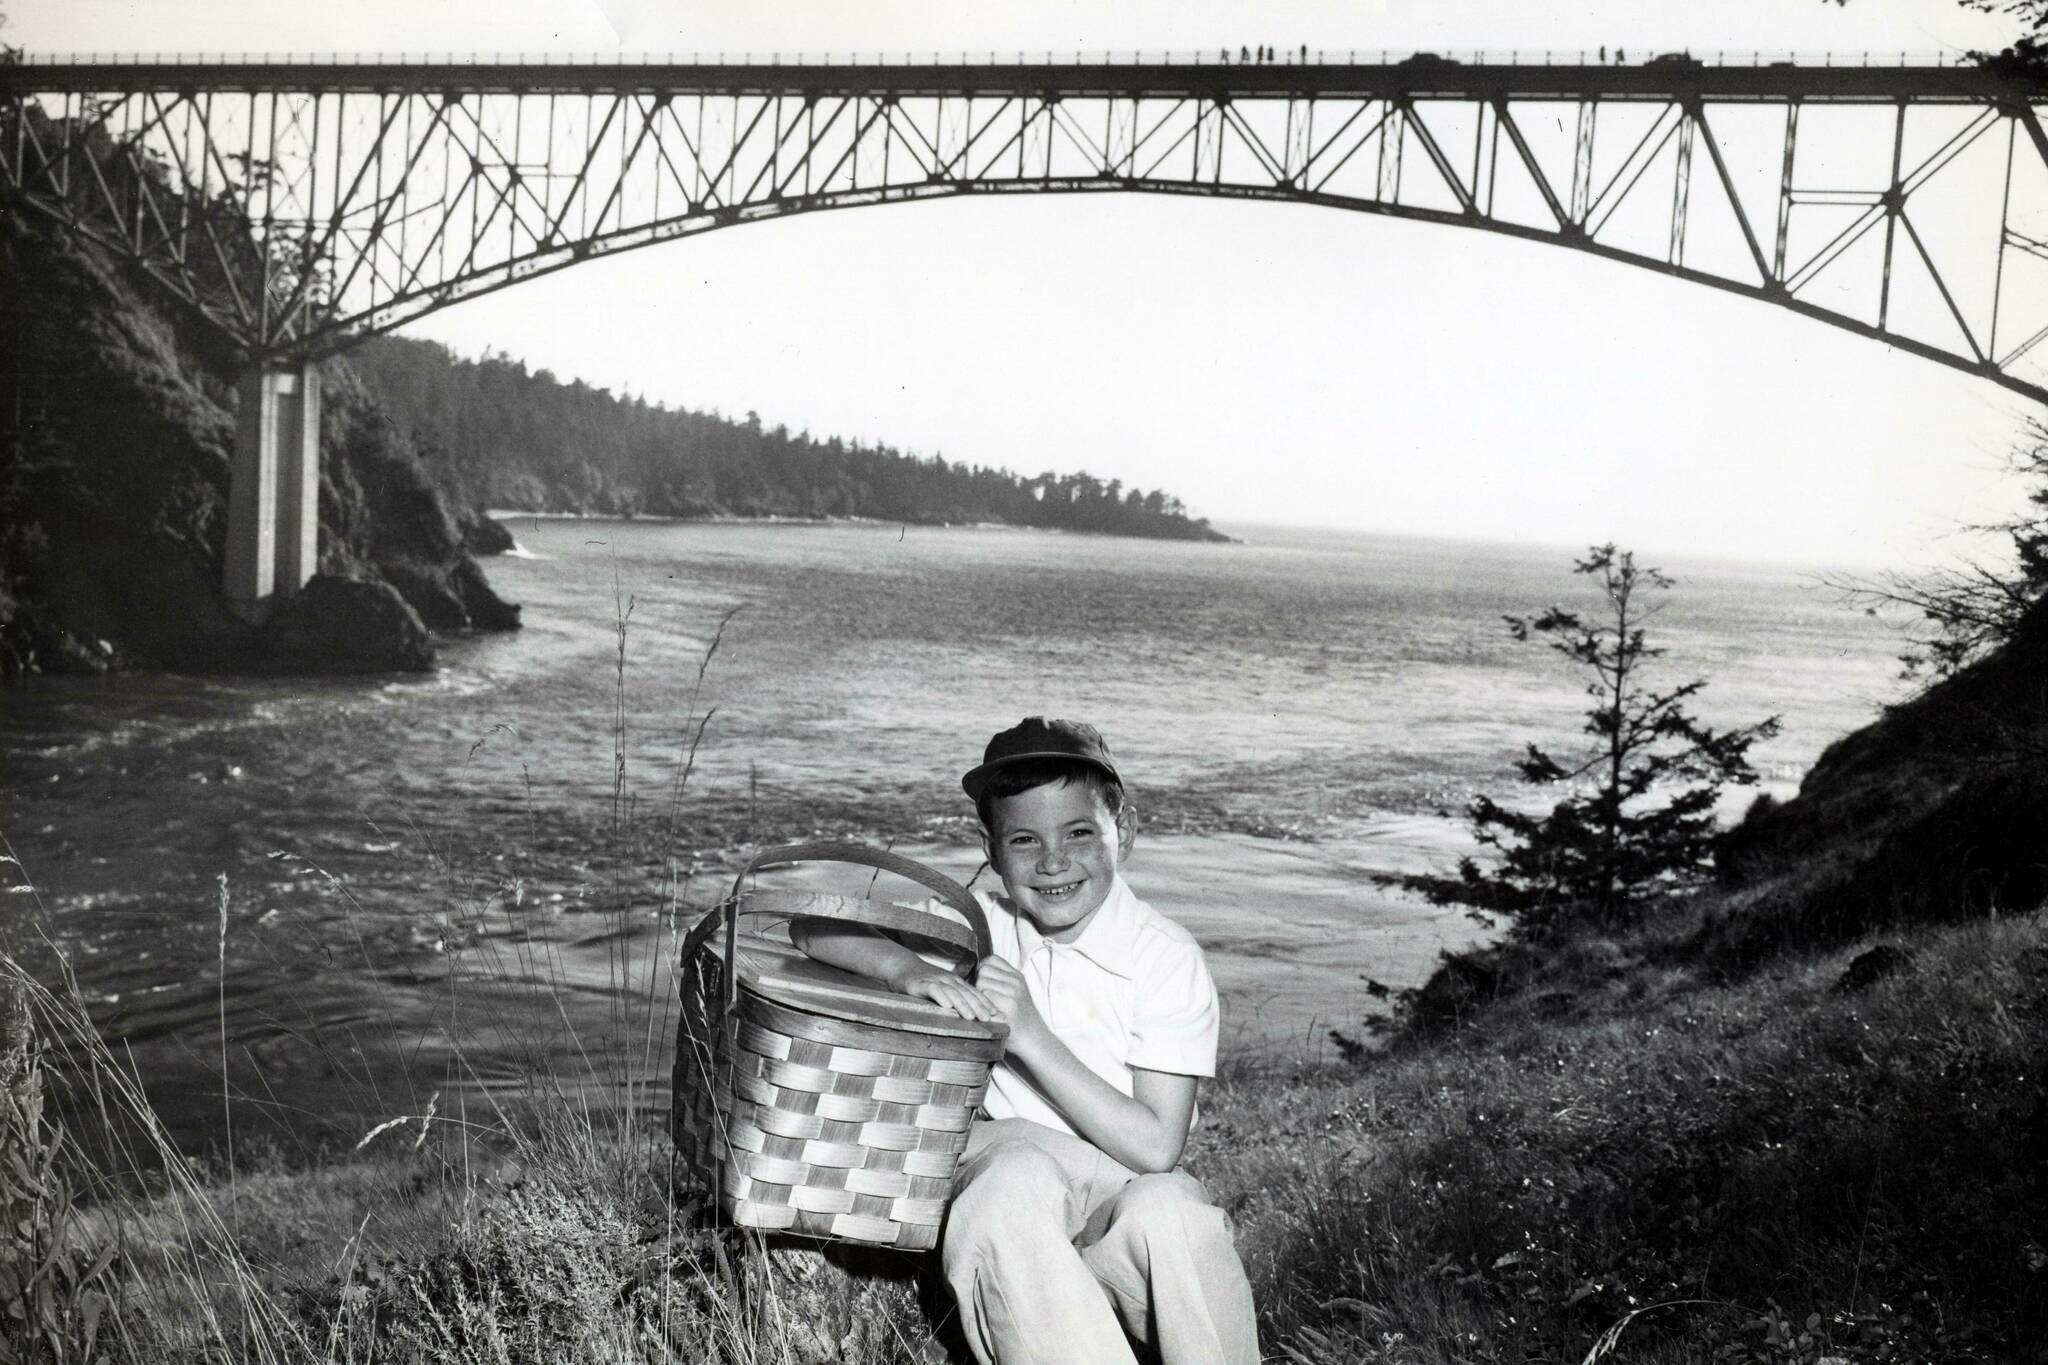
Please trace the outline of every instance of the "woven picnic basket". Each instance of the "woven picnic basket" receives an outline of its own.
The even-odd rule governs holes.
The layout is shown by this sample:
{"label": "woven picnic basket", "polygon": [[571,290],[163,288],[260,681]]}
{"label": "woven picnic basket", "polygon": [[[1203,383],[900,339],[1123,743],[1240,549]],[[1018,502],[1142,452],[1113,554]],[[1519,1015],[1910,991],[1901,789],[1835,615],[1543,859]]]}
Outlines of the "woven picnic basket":
{"label": "woven picnic basket", "polygon": [[[738,1226],[914,1250],[935,1246],[952,1176],[994,1062],[1003,1053],[1006,1026],[967,1019],[809,958],[787,942],[786,923],[797,917],[841,918],[884,929],[915,948],[942,948],[965,976],[991,949],[985,918],[971,894],[952,879],[898,855],[856,843],[817,843],[763,849],[742,870],[729,897],[699,920],[682,942],[673,1128],[679,1152],[716,1196],[722,1215]],[[844,863],[886,871],[917,883],[960,912],[968,924],[873,897],[748,887],[757,871],[812,861]]]}

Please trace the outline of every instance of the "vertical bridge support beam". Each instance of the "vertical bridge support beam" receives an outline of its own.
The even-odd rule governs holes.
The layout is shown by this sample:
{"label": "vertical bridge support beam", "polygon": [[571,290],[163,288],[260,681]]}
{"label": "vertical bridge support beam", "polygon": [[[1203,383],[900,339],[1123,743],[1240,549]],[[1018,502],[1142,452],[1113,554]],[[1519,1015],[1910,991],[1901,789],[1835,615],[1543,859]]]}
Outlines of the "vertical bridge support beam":
{"label": "vertical bridge support beam", "polygon": [[247,373],[241,382],[230,494],[224,592],[238,612],[254,620],[265,616],[276,599],[296,592],[316,572],[318,552],[320,381],[317,369],[311,364],[286,368],[263,367]]}

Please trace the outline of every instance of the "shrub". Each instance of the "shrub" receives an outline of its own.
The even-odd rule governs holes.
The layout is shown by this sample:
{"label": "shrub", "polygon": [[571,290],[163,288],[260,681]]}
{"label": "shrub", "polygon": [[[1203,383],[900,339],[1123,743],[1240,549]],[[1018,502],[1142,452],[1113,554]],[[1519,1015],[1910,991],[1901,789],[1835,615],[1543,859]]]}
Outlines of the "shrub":
{"label": "shrub", "polygon": [[1746,754],[1753,743],[1776,733],[1776,717],[1734,731],[1716,732],[1693,717],[1685,704],[1706,686],[1697,679],[1660,691],[1643,683],[1644,667],[1665,652],[1649,645],[1642,622],[1653,614],[1641,595],[1673,586],[1659,570],[1637,565],[1631,551],[1595,545],[1573,571],[1597,579],[1603,599],[1603,616],[1593,622],[1555,605],[1536,618],[1505,617],[1516,640],[1541,639],[1590,677],[1585,690],[1592,700],[1583,729],[1593,740],[1582,756],[1562,761],[1532,742],[1515,768],[1527,783],[1571,790],[1546,813],[1525,813],[1479,795],[1466,812],[1477,842],[1499,855],[1495,863],[1461,859],[1456,876],[1412,875],[1392,879],[1439,902],[1457,902],[1508,915],[1523,932],[1541,932],[1567,916],[1582,915],[1609,926],[1633,917],[1644,899],[1699,882],[1713,863],[1716,800],[1722,785],[1755,782]]}

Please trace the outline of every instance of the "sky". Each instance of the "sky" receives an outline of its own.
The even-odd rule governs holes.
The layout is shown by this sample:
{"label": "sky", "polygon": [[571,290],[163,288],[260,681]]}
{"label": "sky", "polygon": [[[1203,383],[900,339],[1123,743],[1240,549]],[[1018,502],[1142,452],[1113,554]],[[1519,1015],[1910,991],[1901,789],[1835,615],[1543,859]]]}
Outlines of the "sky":
{"label": "sky", "polygon": [[[1933,562],[1970,547],[1957,528],[2016,510],[2023,491],[2003,470],[2033,407],[1983,381],[1775,308],[1570,251],[1475,232],[1293,205],[1131,194],[946,200],[775,220],[604,258],[430,315],[403,329],[473,355],[490,348],[615,391],[1029,472],[1078,469],[1172,492],[1218,523],[1279,522],[1574,546],[1611,540],[1652,550],[1857,567]],[[1412,0],[958,4],[958,0],[774,3],[743,0],[349,0],[0,0],[8,40],[37,52],[753,52],[1210,49],[1253,43],[1360,50],[1585,49],[1951,54],[2009,43],[2013,23],[1942,0]]]}

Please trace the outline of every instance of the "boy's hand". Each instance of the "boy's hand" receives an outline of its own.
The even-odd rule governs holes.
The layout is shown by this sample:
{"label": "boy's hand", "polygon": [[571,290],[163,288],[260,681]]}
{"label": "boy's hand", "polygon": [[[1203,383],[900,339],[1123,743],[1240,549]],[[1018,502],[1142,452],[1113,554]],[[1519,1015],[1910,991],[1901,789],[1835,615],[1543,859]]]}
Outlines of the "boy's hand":
{"label": "boy's hand", "polygon": [[999,1012],[997,1017],[1010,1027],[1009,1048],[1014,1051],[1028,1050],[1047,1030],[1029,994],[1025,979],[1013,965],[994,955],[981,959],[976,976],[976,983],[982,995],[993,1003]]}
{"label": "boy's hand", "polygon": [[928,1000],[950,1010],[960,1017],[988,1022],[998,1022],[1004,1017],[988,996],[951,972],[936,968],[929,968],[910,975],[898,982],[896,987],[900,993]]}

